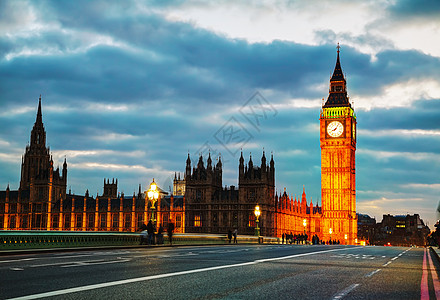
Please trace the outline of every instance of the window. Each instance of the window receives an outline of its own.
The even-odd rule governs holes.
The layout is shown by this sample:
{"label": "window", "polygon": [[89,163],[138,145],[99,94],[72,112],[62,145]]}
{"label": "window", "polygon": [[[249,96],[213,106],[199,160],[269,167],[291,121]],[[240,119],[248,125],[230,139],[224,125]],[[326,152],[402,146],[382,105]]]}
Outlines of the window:
{"label": "window", "polygon": [[3,229],[4,227],[4,216],[2,215],[0,215],[0,229]]}
{"label": "window", "polygon": [[198,190],[196,192],[196,202],[201,202],[202,198],[202,191]]}
{"label": "window", "polygon": [[12,229],[16,228],[15,227],[16,220],[15,216],[10,216],[9,222],[10,222],[9,228]]}
{"label": "window", "polygon": [[[28,227],[28,216],[24,215],[26,216],[22,216],[21,221],[21,229],[27,229]],[[3,222],[0,221],[0,228],[4,227],[3,226]]]}
{"label": "window", "polygon": [[78,229],[82,227],[82,219],[83,219],[81,214],[78,214],[76,217],[76,228]]}
{"label": "window", "polygon": [[53,215],[52,222],[52,228],[57,229],[59,225],[59,216],[57,215]]}
{"label": "window", "polygon": [[69,229],[71,226],[71,219],[70,214],[69,214],[65,216],[64,221],[64,227],[65,229]]}
{"label": "window", "polygon": [[45,195],[44,190],[44,188],[39,188],[38,191],[38,197],[40,200],[44,200],[44,193]]}
{"label": "window", "polygon": [[248,227],[256,227],[255,217],[254,213],[250,213],[249,216]]}
{"label": "window", "polygon": [[164,228],[167,228],[168,226],[169,219],[169,215],[167,214],[163,214],[162,217],[162,224]]}
{"label": "window", "polygon": [[238,227],[238,214],[239,213],[235,212],[233,214],[233,227]]}
{"label": "window", "polygon": [[201,216],[199,215],[195,215],[194,218],[194,226],[197,227],[201,227]]}
{"label": "window", "polygon": [[114,214],[113,217],[112,222],[113,220],[112,225],[113,228],[118,228],[118,223],[119,221],[118,214]]}
{"label": "window", "polygon": [[217,213],[213,213],[213,226],[216,227],[218,226],[218,215]]}
{"label": "window", "polygon": [[180,228],[181,226],[181,216],[180,214],[176,216],[176,228]]}
{"label": "window", "polygon": [[138,214],[137,217],[137,228],[141,228],[144,222],[143,221],[143,214]]}
{"label": "window", "polygon": [[100,219],[100,227],[101,229],[105,229],[106,227],[106,216],[105,214],[101,214]]}
{"label": "window", "polygon": [[88,217],[88,222],[87,226],[89,229],[93,229],[94,227],[94,216],[93,214],[89,214]]}
{"label": "window", "polygon": [[131,225],[131,216],[130,214],[126,214],[125,216],[125,220],[124,227],[126,229],[130,229]]}
{"label": "window", "polygon": [[9,206],[9,213],[16,213],[17,211],[17,204],[15,203],[11,203]]}

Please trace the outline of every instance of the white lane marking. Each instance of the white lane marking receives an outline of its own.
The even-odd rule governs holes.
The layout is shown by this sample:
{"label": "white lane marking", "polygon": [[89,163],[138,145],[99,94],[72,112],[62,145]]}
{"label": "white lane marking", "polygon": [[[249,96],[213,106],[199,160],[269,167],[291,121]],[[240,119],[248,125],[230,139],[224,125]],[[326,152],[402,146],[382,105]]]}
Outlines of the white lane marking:
{"label": "white lane marking", "polygon": [[17,271],[22,271],[25,269],[21,268],[10,268],[10,270]]}
{"label": "white lane marking", "polygon": [[95,265],[108,264],[117,263],[121,263],[130,261],[130,259],[119,259],[121,260],[109,261],[96,262],[92,263],[87,262],[81,262],[71,265],[60,266],[63,268],[78,267]]}
{"label": "white lane marking", "polygon": [[352,285],[348,287],[342,291],[332,298],[333,299],[341,299],[356,288],[361,284],[352,284]]}
{"label": "white lane marking", "polygon": [[399,257],[395,257],[391,258],[391,261],[393,261],[397,259]]}
{"label": "white lane marking", "polygon": [[377,270],[371,272],[364,277],[371,277],[375,274],[381,271],[381,269],[377,269]]}
{"label": "white lane marking", "polygon": [[32,265],[28,266],[34,268],[38,267],[42,267],[55,266],[63,265],[76,264],[86,263],[101,262],[105,260],[101,259],[99,260],[81,261],[74,261],[66,262],[50,263],[44,264]]}
{"label": "white lane marking", "polygon": [[161,274],[149,276],[102,283],[71,288],[36,294],[13,298],[8,299],[11,300],[20,300],[35,299],[47,297],[56,296],[79,292],[120,285],[151,280],[170,277],[216,270],[239,267],[253,265],[260,263],[272,261],[281,260],[305,256],[317,254],[321,254],[330,252],[339,251],[350,250],[350,248],[345,248],[341,249],[336,249],[319,251],[274,258],[265,259],[257,260],[249,262],[241,263],[197,269],[190,270],[170,273]]}
{"label": "white lane marking", "polygon": [[0,261],[0,263],[6,263],[15,262],[24,261],[35,260],[39,258],[26,258],[24,259],[8,260]]}
{"label": "white lane marking", "polygon": [[60,256],[52,257],[50,258],[59,259],[75,258],[80,257],[86,257],[95,256],[91,254],[89,255],[78,255],[64,256]]}
{"label": "white lane marking", "polygon": [[383,264],[384,267],[389,265],[389,263],[390,265],[392,261],[388,261],[387,263]]}

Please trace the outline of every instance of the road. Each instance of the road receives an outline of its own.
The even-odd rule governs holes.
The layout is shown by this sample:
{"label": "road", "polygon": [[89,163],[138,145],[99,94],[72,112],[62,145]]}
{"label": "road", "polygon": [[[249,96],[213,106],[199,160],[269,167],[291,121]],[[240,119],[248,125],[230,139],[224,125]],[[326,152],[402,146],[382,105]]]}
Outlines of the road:
{"label": "road", "polygon": [[117,250],[83,251],[5,256],[0,256],[0,295],[2,299],[18,298],[23,299],[34,299],[48,297],[59,299],[271,299],[426,299],[440,297],[437,274],[438,262],[425,248],[378,247],[284,245],[226,245],[222,246],[142,248]]}

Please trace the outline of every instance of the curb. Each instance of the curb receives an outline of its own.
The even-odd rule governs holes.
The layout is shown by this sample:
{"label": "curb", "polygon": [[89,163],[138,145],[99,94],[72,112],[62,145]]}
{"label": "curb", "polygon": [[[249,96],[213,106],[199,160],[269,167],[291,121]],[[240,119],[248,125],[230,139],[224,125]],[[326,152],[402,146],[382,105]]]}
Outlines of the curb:
{"label": "curb", "polygon": [[432,250],[433,254],[434,253],[437,260],[437,262],[439,262],[440,264],[440,250],[437,246],[437,249],[434,249],[433,246],[429,246],[430,250]]}

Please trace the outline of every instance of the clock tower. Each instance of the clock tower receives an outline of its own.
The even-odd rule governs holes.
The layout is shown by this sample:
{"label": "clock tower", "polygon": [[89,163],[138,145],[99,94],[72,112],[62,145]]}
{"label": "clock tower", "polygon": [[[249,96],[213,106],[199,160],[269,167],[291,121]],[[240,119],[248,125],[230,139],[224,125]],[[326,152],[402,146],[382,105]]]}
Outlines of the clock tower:
{"label": "clock tower", "polygon": [[322,237],[324,241],[335,240],[343,244],[354,244],[357,237],[356,196],[355,173],[356,129],[356,116],[350,103],[346,88],[346,81],[341,69],[338,44],[336,67],[330,80],[329,95],[321,110],[320,121],[321,170],[322,221]]}

